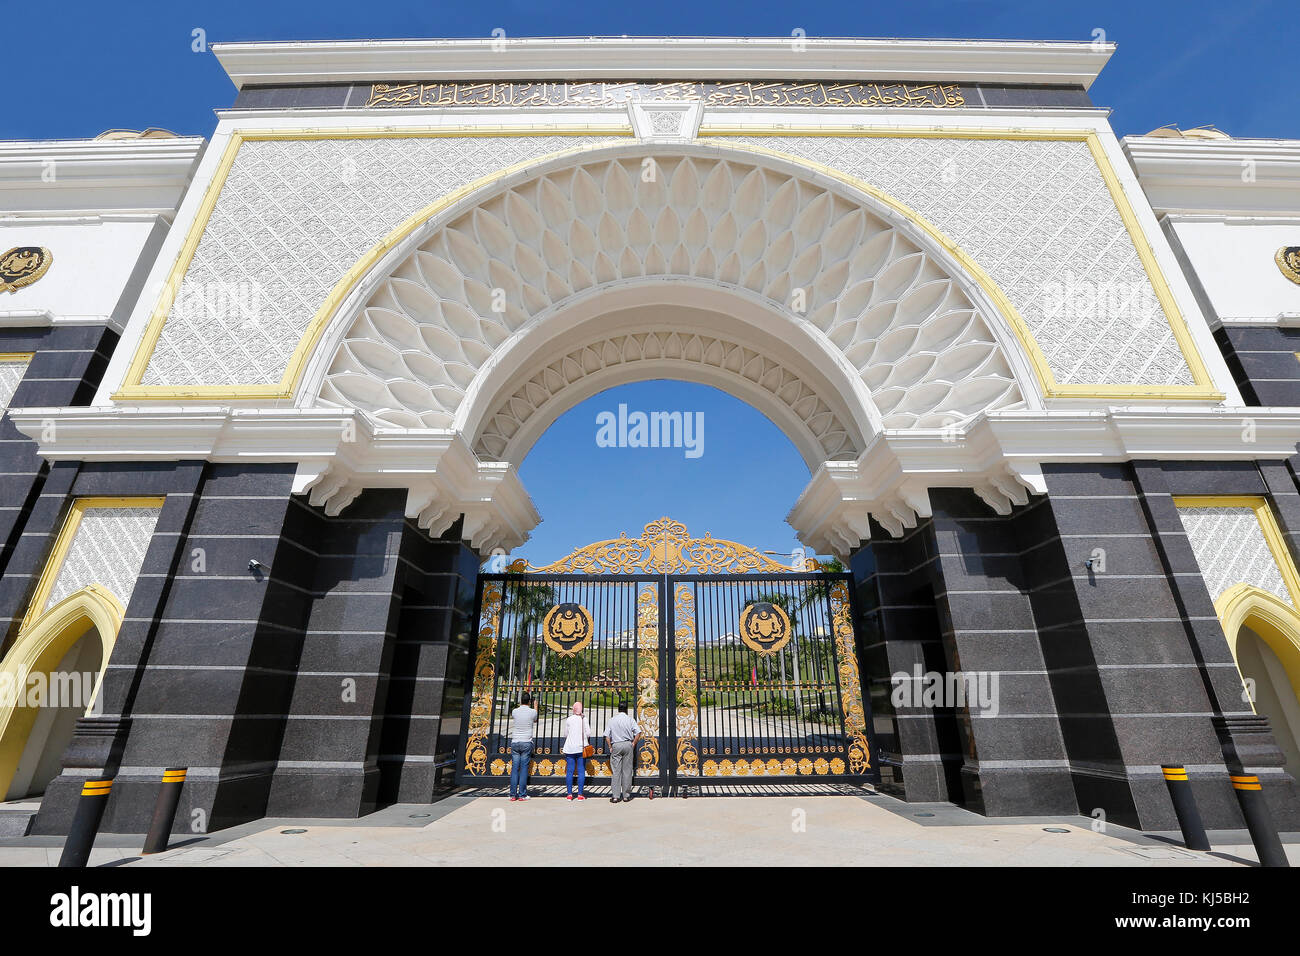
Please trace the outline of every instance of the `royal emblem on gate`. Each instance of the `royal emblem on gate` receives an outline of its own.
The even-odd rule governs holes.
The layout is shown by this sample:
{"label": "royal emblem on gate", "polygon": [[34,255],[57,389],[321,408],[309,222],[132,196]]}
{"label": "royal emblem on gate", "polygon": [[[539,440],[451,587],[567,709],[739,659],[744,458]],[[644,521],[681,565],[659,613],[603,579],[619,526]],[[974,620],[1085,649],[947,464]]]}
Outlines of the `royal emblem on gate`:
{"label": "royal emblem on gate", "polygon": [[15,247],[0,255],[0,291],[13,292],[38,280],[48,271],[53,259],[52,254],[48,249],[41,247]]}
{"label": "royal emblem on gate", "polygon": [[1275,258],[1276,263],[1283,274],[1293,282],[1300,284],[1300,246],[1288,246],[1278,249]]}
{"label": "royal emblem on gate", "polygon": [[567,602],[556,605],[546,614],[543,623],[543,639],[547,646],[563,655],[576,653],[590,644],[593,632],[593,619],[591,613],[584,607],[576,603]]}
{"label": "royal emblem on gate", "polygon": [[740,635],[744,644],[760,654],[767,655],[773,654],[782,649],[791,638],[792,632],[790,620],[784,609],[778,605],[767,602],[755,602],[747,605],[740,615]]}

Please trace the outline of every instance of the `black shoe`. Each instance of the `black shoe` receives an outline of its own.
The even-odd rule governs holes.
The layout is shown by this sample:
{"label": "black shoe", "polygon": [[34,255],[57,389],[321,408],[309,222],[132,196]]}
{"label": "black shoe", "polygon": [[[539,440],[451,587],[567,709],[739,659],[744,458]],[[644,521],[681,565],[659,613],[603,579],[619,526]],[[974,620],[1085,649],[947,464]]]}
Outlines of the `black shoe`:
{"label": "black shoe", "polygon": [[611,797],[610,800],[611,803],[615,803],[619,802],[619,798],[613,797]]}
{"label": "black shoe", "polygon": [[632,798],[631,796],[625,796],[622,798],[622,802],[631,802]]}

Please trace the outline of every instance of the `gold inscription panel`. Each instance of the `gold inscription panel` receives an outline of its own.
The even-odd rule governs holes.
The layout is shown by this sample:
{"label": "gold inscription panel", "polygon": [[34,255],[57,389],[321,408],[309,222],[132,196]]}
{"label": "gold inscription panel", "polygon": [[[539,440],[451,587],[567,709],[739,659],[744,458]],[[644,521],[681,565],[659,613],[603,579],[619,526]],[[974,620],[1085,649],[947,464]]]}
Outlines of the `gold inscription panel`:
{"label": "gold inscription panel", "polygon": [[619,107],[631,102],[700,102],[710,107],[853,107],[960,108],[967,104],[961,88],[955,84],[928,84],[861,82],[674,82],[541,81],[535,82],[484,82],[372,83],[366,108],[465,107]]}

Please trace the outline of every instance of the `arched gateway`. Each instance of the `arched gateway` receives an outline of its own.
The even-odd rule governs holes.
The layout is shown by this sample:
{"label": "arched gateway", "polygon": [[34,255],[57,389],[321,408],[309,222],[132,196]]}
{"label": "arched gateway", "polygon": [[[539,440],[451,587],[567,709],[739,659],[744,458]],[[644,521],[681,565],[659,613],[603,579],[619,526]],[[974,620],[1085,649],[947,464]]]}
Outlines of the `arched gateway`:
{"label": "arched gateway", "polygon": [[[684,525],[665,517],[646,526],[641,535],[596,542],[542,568],[517,560],[506,574],[481,576],[477,607],[476,648],[458,779],[466,783],[499,781],[510,774],[509,713],[524,693],[533,697],[540,713],[532,771],[540,780],[565,773],[560,723],[573,702],[583,702],[595,736],[587,773],[600,779],[611,773],[603,728],[620,703],[628,703],[643,733],[636,754],[636,782],[668,790],[744,779],[783,782],[802,777],[828,781],[878,781],[858,659],[849,574],[785,566],[750,548],[725,540],[692,537]],[[582,625],[553,634],[552,617],[567,608]]]}
{"label": "arched gateway", "polygon": [[[1160,764],[1189,765],[1208,826],[1239,826],[1227,771],[1249,762],[1284,829],[1300,826],[1294,783],[1294,631],[1300,376],[1284,317],[1298,312],[1287,260],[1292,145],[1269,143],[1257,183],[1242,184],[1239,164],[1259,151],[1230,141],[1117,136],[1086,91],[1112,50],[1103,44],[841,40],[641,39],[507,40],[504,54],[472,41],[218,45],[240,94],[207,143],[156,136],[66,144],[0,144],[10,264],[0,319],[0,396],[8,396],[0,463],[2,670],[42,671],[83,626],[47,629],[34,622],[78,589],[104,586],[122,601],[121,618],[94,627],[105,654],[95,713],[69,710],[42,740],[72,736],[32,827],[64,832],[84,778],[115,777],[104,828],[143,832],[162,766],[188,766],[181,816],[216,828],[268,815],[354,816],[393,802],[423,802],[457,781],[495,779],[504,702],[540,681],[555,698],[579,693],[598,711],[616,696],[638,701],[648,738],[642,777],[670,784],[741,778],[874,779],[913,800],[948,801],[992,814],[1093,813],[1140,828],[1173,828]],[[617,384],[664,378],[712,385],[759,409],[791,439],[812,475],[787,515],[804,546],[849,568],[843,576],[795,571],[748,552],[744,573],[697,564],[723,545],[704,537],[683,564],[654,548],[690,537],[669,524],[609,545],[615,567],[524,567],[478,579],[484,558],[520,548],[541,519],[517,470],[544,430],[574,404]],[[21,782],[54,772],[24,715],[0,713],[0,771]],[[999,691],[995,706],[894,694],[913,685],[949,687],[964,673]],[[548,646],[540,625],[555,608],[566,629]],[[1269,695],[1243,700],[1243,676]]]}

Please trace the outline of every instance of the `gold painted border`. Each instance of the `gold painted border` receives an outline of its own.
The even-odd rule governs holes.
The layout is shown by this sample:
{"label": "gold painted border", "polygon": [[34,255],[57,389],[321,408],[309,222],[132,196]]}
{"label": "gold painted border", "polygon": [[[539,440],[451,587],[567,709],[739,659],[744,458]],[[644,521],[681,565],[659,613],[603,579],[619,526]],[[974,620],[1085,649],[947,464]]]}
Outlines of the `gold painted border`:
{"label": "gold painted border", "polygon": [[[898,138],[944,138],[1073,141],[1086,143],[1109,191],[1196,384],[1157,386],[1058,383],[1026,322],[992,278],[967,253],[915,210],[874,186],[822,164],[764,147],[726,143],[730,149],[772,156],[821,173],[874,197],[910,220],[953,255],[990,297],[1022,344],[1046,397],[1097,399],[1157,399],[1222,401],[1226,396],[1215,387],[1145,235],[1095,131],[974,128],[800,128],[794,127],[701,127],[699,142],[708,144],[709,138],[759,135]],[[114,401],[191,399],[268,400],[291,399],[311,353],[333,314],[354,285],[380,257],[434,215],[468,195],[528,166],[605,147],[580,147],[530,159],[485,176],[433,202],[403,221],[367,252],[339,279],[306,328],[279,383],[250,385],[145,386],[140,384],[175,298],[243,141],[257,140],[552,135],[631,137],[630,128],[521,126],[418,129],[366,128],[233,131],[121,385],[112,397]]]}
{"label": "gold painted border", "polygon": [[1290,595],[1294,606],[1300,609],[1300,574],[1288,548],[1281,530],[1266,498],[1253,495],[1232,495],[1198,496],[1173,496],[1173,502],[1176,508],[1189,510],[1222,507],[1250,508],[1254,513],[1268,547]]}
{"label": "gold painted border", "polygon": [[504,127],[373,128],[233,130],[142,336],[113,400],[161,400],[182,398],[291,399],[303,368],[338,305],[369,268],[391,248],[434,215],[477,190],[528,166],[599,147],[580,147],[532,158],[486,175],[434,201],[408,217],[371,248],[337,281],[324,303],[318,309],[300,339],[278,384],[236,385],[148,386],[140,384],[159,340],[166,321],[242,145],[250,141],[278,141],[401,138],[491,138],[534,135],[631,137],[631,127],[580,127],[520,126]]}
{"label": "gold painted border", "polygon": [[[165,496],[126,497],[96,497],[75,498],[58,534],[52,550],[41,573],[32,599],[19,630],[20,634],[44,613],[44,608],[73,543],[83,518],[89,510],[122,507],[161,508],[165,502]],[[108,593],[113,593],[101,583],[100,588]]]}
{"label": "gold painted border", "polygon": [[1221,401],[1227,396],[1213,387],[1213,382],[1149,242],[1095,130],[1040,130],[977,128],[898,128],[890,127],[801,129],[790,127],[701,127],[700,139],[744,136],[908,138],[1038,141],[1069,141],[1086,143],[1142,264],[1185,361],[1196,384],[1155,386],[1058,383],[1027,323],[993,279],[960,246],[912,208],[866,182],[819,163],[765,147],[731,144],[732,148],[773,156],[808,167],[871,195],[913,221],[960,262],[995,303],[1022,344],[1047,398],[1122,399],[1126,398]]}

